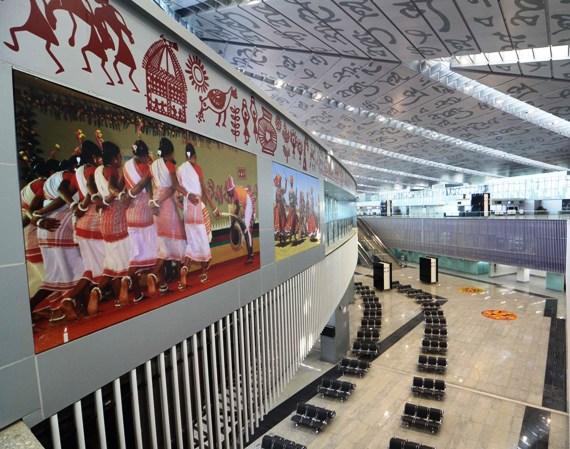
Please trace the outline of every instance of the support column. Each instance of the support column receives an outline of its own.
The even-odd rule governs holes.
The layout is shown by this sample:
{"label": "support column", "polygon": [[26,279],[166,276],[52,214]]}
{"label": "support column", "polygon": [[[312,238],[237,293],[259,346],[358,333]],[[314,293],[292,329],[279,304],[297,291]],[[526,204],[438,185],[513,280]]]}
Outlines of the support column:
{"label": "support column", "polygon": [[530,278],[530,269],[521,267],[517,267],[517,271],[516,278],[517,282],[521,282],[525,283],[529,282]]}
{"label": "support column", "polygon": [[351,282],[329,321],[321,333],[321,360],[336,364],[344,355],[349,348],[350,340],[349,318],[348,307],[349,303],[353,301],[354,297],[354,284]]}

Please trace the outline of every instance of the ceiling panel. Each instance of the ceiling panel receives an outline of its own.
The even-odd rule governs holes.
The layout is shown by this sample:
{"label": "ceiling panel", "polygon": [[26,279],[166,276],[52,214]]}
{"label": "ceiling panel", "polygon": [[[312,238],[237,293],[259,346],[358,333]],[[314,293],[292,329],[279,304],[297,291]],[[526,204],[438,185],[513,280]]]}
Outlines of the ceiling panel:
{"label": "ceiling panel", "polygon": [[[456,170],[445,170],[322,141],[340,157],[384,168],[457,181],[475,182],[477,177],[460,173],[462,168],[509,176],[543,172],[531,162],[540,161],[566,168],[570,161],[567,155],[570,150],[567,138],[503,111],[419,73],[424,59],[447,58],[452,55],[570,44],[570,5],[566,0],[263,0],[208,8],[205,3],[179,11],[188,20],[198,36],[233,65],[246,71],[263,91],[296,118],[308,130],[380,148],[396,153],[454,166]],[[567,120],[570,116],[570,60],[561,61],[454,68],[456,72],[505,94]],[[350,165],[350,171],[410,185],[420,180],[367,170]],[[501,158],[468,149],[469,142],[504,152]],[[453,144],[428,135],[433,131],[445,136],[462,139],[465,143]],[[378,121],[376,114],[395,119],[401,124]],[[322,92],[323,101],[312,101],[310,93]],[[528,158],[527,163],[514,162],[510,155]],[[339,106],[330,100],[354,107],[354,111]],[[284,88],[278,88],[272,83],[283,79]]]}

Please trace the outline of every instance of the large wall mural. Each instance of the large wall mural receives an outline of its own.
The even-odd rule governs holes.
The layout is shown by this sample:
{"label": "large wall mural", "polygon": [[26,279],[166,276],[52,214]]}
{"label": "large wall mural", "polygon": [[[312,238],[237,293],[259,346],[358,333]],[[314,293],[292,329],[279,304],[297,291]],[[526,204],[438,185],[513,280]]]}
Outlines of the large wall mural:
{"label": "large wall mural", "polygon": [[30,299],[36,351],[42,351],[194,294],[255,270],[260,267],[257,213],[257,163],[255,155],[177,127],[20,72],[14,72],[15,115],[20,162],[21,203]]}
{"label": "large wall mural", "polygon": [[0,45],[3,58],[17,65],[38,73],[44,73],[59,82],[92,92],[141,112],[145,111],[168,122],[181,124],[209,137],[234,145],[252,152],[261,152],[274,157],[278,160],[327,178],[345,188],[354,189],[354,182],[344,169],[328,157],[323,149],[275,110],[233,80],[225,76],[214,66],[191,48],[146,22],[138,15],[123,7],[126,2],[106,0],[91,0],[71,1],[5,0],[0,5],[0,13],[11,20],[3,20],[0,38],[4,44]]}

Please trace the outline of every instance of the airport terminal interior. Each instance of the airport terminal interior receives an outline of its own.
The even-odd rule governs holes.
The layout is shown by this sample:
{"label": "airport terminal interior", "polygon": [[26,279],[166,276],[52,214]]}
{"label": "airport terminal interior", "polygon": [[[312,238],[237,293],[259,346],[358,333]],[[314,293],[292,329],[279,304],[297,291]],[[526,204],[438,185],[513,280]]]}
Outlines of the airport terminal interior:
{"label": "airport terminal interior", "polygon": [[570,259],[570,0],[1,0],[0,5],[0,185],[0,297],[0,449],[569,449],[570,444],[567,264]]}

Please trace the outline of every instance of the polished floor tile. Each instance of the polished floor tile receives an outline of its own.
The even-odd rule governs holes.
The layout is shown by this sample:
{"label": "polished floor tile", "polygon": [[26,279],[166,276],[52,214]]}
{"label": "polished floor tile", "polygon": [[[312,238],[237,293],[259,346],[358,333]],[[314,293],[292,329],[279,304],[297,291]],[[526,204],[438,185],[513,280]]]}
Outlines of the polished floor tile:
{"label": "polished floor tile", "polygon": [[[373,361],[369,374],[363,378],[345,378],[358,386],[349,400],[343,403],[315,396],[309,403],[336,410],[337,415],[323,432],[317,435],[307,429],[295,427],[289,417],[276,425],[267,433],[280,435],[305,445],[310,449],[368,449],[387,448],[390,438],[395,436],[444,449],[465,449],[568,448],[568,415],[554,410],[544,409],[542,405],[552,317],[545,313],[546,299],[507,288],[441,274],[439,284],[427,286],[419,282],[417,268],[394,269],[394,279],[449,299],[443,307],[448,323],[449,340],[448,371],[445,375],[423,375],[444,379],[448,386],[444,402],[415,398],[410,391],[413,376],[417,374],[416,365],[424,329],[423,323],[406,326],[421,310],[411,299],[395,291],[379,293],[383,307],[382,339],[391,345],[380,357]],[[445,410],[441,432],[435,435],[401,427],[401,415],[406,401]],[[480,313],[486,309],[505,309],[518,314],[515,321],[496,321],[483,317]],[[356,297],[350,307],[351,336],[355,337],[362,314],[362,302]],[[302,366],[299,379],[294,378],[293,383],[298,386],[319,373]],[[474,286],[485,289],[482,294],[464,294],[461,287]],[[314,352],[309,366],[323,370],[331,364],[317,365]],[[371,285],[372,279],[366,276],[355,276],[355,280]],[[369,274],[364,268],[358,267],[358,273]],[[260,447],[260,439],[249,447]],[[557,314],[562,311],[557,303]]]}

